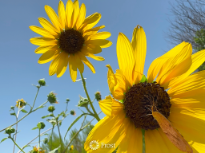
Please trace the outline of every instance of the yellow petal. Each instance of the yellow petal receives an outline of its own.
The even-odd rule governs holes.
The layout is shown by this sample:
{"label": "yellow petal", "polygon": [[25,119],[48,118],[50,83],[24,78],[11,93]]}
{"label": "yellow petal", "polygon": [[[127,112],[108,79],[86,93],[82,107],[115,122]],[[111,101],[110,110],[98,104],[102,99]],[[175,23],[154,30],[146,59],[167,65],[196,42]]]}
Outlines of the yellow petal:
{"label": "yellow petal", "polygon": [[123,73],[130,84],[131,85],[133,84],[132,77],[132,73],[134,66],[135,63],[133,55],[133,50],[131,44],[128,39],[124,34],[120,33],[118,37],[117,44],[117,55],[119,67],[122,71],[122,73]]}
{"label": "yellow petal", "polygon": [[83,2],[80,8],[78,19],[76,25],[76,29],[78,30],[84,21],[85,20],[86,12],[86,7],[84,3]]}
{"label": "yellow petal", "polygon": [[86,18],[80,28],[81,29],[84,31],[88,30],[94,27],[99,21],[101,17],[101,14],[97,13],[95,13],[91,15]]}
{"label": "yellow petal", "polygon": [[57,70],[57,77],[61,77],[65,72],[67,68],[68,62],[68,54],[64,52],[61,52],[60,54],[58,67]]}
{"label": "yellow petal", "polygon": [[122,111],[124,107],[123,104],[115,100],[109,95],[110,96],[105,96],[107,97],[103,100],[100,100],[99,103],[99,105],[101,109],[105,115],[109,116],[113,115],[112,116],[116,115],[121,111]]}
{"label": "yellow petal", "polygon": [[183,42],[182,43],[176,46],[172,49],[160,57],[159,57],[152,62],[148,70],[147,76],[148,82],[152,82],[156,77],[161,69],[165,62],[167,62],[167,60],[174,57],[181,52],[181,50],[189,43]]}
{"label": "yellow petal", "polygon": [[36,26],[29,26],[30,29],[36,33],[42,35],[43,37],[50,38],[55,38],[51,33],[43,28]]}
{"label": "yellow petal", "polygon": [[73,82],[75,82],[77,77],[77,66],[73,57],[73,55],[70,55],[69,60],[68,58],[69,65],[69,69],[71,78]]}
{"label": "yellow petal", "polygon": [[38,62],[39,64],[43,64],[48,62],[54,59],[58,53],[58,51],[56,50],[50,50],[46,52],[39,58]]}
{"label": "yellow petal", "polygon": [[112,44],[112,42],[108,40],[101,39],[97,39],[95,40],[89,40],[85,42],[88,44],[94,44],[101,47],[102,48],[106,48],[111,46]]}
{"label": "yellow petal", "polygon": [[85,46],[83,46],[82,51],[82,52],[86,54],[88,52],[92,53],[93,54],[97,54],[102,52],[102,49],[99,45],[95,44],[87,44],[87,42]]}
{"label": "yellow petal", "polygon": [[60,0],[59,2],[58,9],[59,21],[61,25],[60,28],[61,26],[61,30],[65,29],[66,17],[65,8],[64,3]]}
{"label": "yellow petal", "polygon": [[33,37],[35,38],[31,38],[30,41],[32,44],[42,46],[46,46],[53,45],[51,46],[57,45],[57,40],[53,39],[46,38],[42,37]]}
{"label": "yellow petal", "polygon": [[[90,153],[94,152],[95,153],[104,153],[106,149],[106,153],[111,153],[114,151],[125,136],[128,128],[129,123],[127,119],[125,119],[125,115],[123,111],[122,112],[118,114],[118,116],[111,117],[107,117],[107,116],[98,122],[89,134],[84,145],[85,150],[90,152]],[[101,147],[96,150],[91,150],[89,146],[89,143],[94,140],[96,140],[99,144],[100,146]],[[106,148],[105,149],[103,144],[114,144],[114,146],[110,148]],[[113,128],[110,128],[111,127]]]}
{"label": "yellow petal", "polygon": [[73,8],[73,4],[72,0],[68,0],[66,6],[66,19],[67,27],[66,28],[73,26],[72,25],[72,20]]}
{"label": "yellow petal", "polygon": [[176,84],[180,84],[181,80],[182,81],[192,73],[201,65],[202,65],[205,60],[205,50],[201,50],[203,51],[200,51],[194,54],[193,53],[191,57],[192,59],[192,64],[188,71],[182,75],[183,76],[178,77],[172,81],[170,83],[169,88],[178,85]]}
{"label": "yellow petal", "polygon": [[84,30],[83,36],[86,35],[96,34],[99,30],[105,28],[105,25],[102,25],[91,29],[89,29],[85,31]]}
{"label": "yellow petal", "polygon": [[74,57],[76,58],[74,59],[76,63],[78,70],[79,68],[80,73],[83,73],[84,69],[84,65],[80,58],[80,57],[77,53]]}
{"label": "yellow petal", "polygon": [[168,94],[172,96],[175,94],[175,95],[187,92],[188,91],[196,90],[197,89],[201,89],[205,87],[205,82],[204,84],[205,78],[205,71],[199,71],[201,72],[196,72],[196,73],[191,75],[187,77],[179,84],[176,85],[171,87],[168,91]]}
{"label": "yellow petal", "polygon": [[172,123],[175,128],[179,131],[188,142],[194,142],[203,143],[204,145],[205,140],[205,136],[204,138],[205,133],[204,128],[205,130],[205,120],[202,120],[195,117],[191,117],[193,116],[189,114],[187,110],[186,111],[182,111],[185,109],[177,108],[172,108],[171,106],[171,113],[169,117],[169,119]]}
{"label": "yellow petal", "polygon": [[45,6],[45,10],[49,18],[57,30],[60,31],[60,26],[61,28],[57,14],[55,12],[50,6],[46,5]]}
{"label": "yellow petal", "polygon": [[[168,84],[170,80],[175,78],[176,77],[181,75],[186,72],[189,68],[191,64],[191,59],[192,49],[191,44],[187,44],[181,51],[181,52],[174,57],[173,58],[169,58],[163,65],[156,79],[157,83],[158,83],[166,89]],[[184,66],[183,63],[186,64],[188,65],[186,66]],[[170,73],[172,78],[169,77]],[[177,70],[180,69],[181,69],[181,71]]]}
{"label": "yellow petal", "polygon": [[101,39],[106,39],[110,37],[111,35],[111,33],[107,32],[100,32],[94,35],[90,36],[90,40]]}
{"label": "yellow petal", "polygon": [[49,69],[49,74],[50,76],[54,75],[57,71],[58,64],[59,64],[60,55],[59,53],[51,63]]}
{"label": "yellow petal", "polygon": [[134,29],[132,39],[133,54],[135,62],[135,66],[134,71],[136,72],[133,72],[133,79],[135,83],[138,83],[141,79],[141,75],[139,74],[143,74],[144,66],[146,55],[146,49],[147,45],[146,40],[146,36],[144,31],[142,27],[140,26],[138,26]]}
{"label": "yellow petal", "polygon": [[110,92],[112,93],[116,84],[117,84],[117,81],[113,71],[110,65],[106,65],[106,66],[108,69],[107,77],[108,85]]}
{"label": "yellow petal", "polygon": [[38,19],[43,28],[46,28],[44,29],[50,32],[50,33],[56,37],[57,37],[58,33],[57,29],[46,19],[41,17],[39,18]]}
{"label": "yellow petal", "polygon": [[78,54],[80,58],[90,69],[94,74],[95,72],[95,70],[93,66],[87,59],[88,58],[84,57],[86,56],[81,53]]}
{"label": "yellow petal", "polygon": [[75,27],[76,29],[75,25],[78,18],[79,12],[79,4],[78,0],[75,0],[73,4],[73,9],[72,22],[72,27]]}
{"label": "yellow petal", "polygon": [[52,45],[48,46],[42,46],[38,47],[35,51],[36,54],[41,54],[46,52],[50,50],[57,50],[58,49],[57,46],[53,46]]}
{"label": "yellow petal", "polygon": [[94,59],[98,61],[104,61],[105,59],[104,58],[100,56],[96,56],[93,54],[88,52],[86,55],[87,56]]}

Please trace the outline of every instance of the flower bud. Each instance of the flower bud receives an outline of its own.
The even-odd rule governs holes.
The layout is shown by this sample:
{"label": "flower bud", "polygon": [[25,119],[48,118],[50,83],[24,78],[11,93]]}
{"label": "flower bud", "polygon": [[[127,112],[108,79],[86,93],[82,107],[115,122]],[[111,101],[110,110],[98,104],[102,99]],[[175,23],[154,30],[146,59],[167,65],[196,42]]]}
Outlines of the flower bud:
{"label": "flower bud", "polygon": [[26,105],[26,103],[23,99],[19,99],[21,100],[16,101],[16,107],[21,108]]}
{"label": "flower bud", "polygon": [[81,107],[87,107],[88,105],[88,99],[86,98],[84,98],[80,96],[80,101],[78,102],[78,106]]}
{"label": "flower bud", "polygon": [[44,129],[45,125],[43,122],[39,122],[37,125],[38,128],[40,129]]}
{"label": "flower bud", "polygon": [[47,99],[51,104],[56,103],[58,103],[56,98],[56,94],[52,92],[50,92],[47,96],[48,98]]}
{"label": "flower bud", "polygon": [[55,109],[56,108],[52,105],[48,107],[48,111],[50,112],[53,112]]}
{"label": "flower bud", "polygon": [[68,97],[66,100],[67,104],[70,100]]}
{"label": "flower bud", "polygon": [[48,138],[45,138],[43,141],[44,144],[47,144],[48,142]]}
{"label": "flower bud", "polygon": [[96,92],[95,95],[96,100],[99,101],[101,100],[101,96],[100,92]]}
{"label": "flower bud", "polygon": [[15,129],[13,127],[10,127],[6,128],[5,132],[6,134],[10,134],[15,132]]}
{"label": "flower bud", "polygon": [[45,79],[40,79],[38,82],[40,86],[45,86],[46,84]]}
{"label": "flower bud", "polygon": [[71,110],[70,113],[71,115],[75,116],[76,114],[74,110]]}

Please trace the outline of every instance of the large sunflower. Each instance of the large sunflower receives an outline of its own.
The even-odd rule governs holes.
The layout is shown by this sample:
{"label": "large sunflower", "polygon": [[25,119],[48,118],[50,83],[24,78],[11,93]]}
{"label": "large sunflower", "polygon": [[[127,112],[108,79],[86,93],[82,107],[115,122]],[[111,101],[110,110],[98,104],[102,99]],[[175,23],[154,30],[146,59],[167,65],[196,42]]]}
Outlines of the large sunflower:
{"label": "large sunflower", "polygon": [[[204,100],[205,88],[205,71],[203,71],[192,74],[205,60],[205,50],[196,53],[192,55],[192,48],[191,44],[184,42],[178,45],[162,56],[156,59],[152,62],[147,74],[147,78],[143,75],[143,71],[146,53],[146,37],[143,28],[138,25],[134,30],[131,43],[125,35],[121,33],[119,34],[117,42],[117,53],[119,68],[115,74],[110,66],[108,64],[108,85],[112,96],[108,96],[99,102],[101,109],[106,115],[104,118],[97,123],[88,136],[84,146],[85,150],[89,152],[100,153],[112,153],[118,146],[117,153],[141,153],[145,149],[147,153],[178,153],[182,152],[171,142],[163,131],[159,122],[154,117],[151,106],[155,105],[159,114],[163,115],[166,120],[171,123],[173,127],[177,129],[184,138],[188,146],[191,150],[186,151],[205,153],[205,104]],[[89,143],[95,140],[101,145],[98,149],[93,150],[89,147]]]}
{"label": "large sunflower", "polygon": [[35,37],[30,39],[30,43],[40,46],[34,52],[38,54],[43,54],[38,61],[39,64],[42,64],[52,61],[49,68],[49,75],[57,74],[57,77],[61,77],[67,69],[67,65],[69,65],[70,74],[73,81],[75,82],[77,75],[77,69],[79,69],[80,73],[83,73],[85,64],[90,68],[93,73],[95,73],[95,70],[93,66],[86,57],[87,56],[94,59],[99,61],[103,61],[105,59],[103,57],[93,55],[100,53],[103,48],[109,47],[112,43],[106,39],[112,35],[108,32],[97,32],[101,29],[105,27],[104,25],[93,28],[99,21],[101,17],[100,13],[95,13],[85,18],[86,14],[86,9],[85,4],[82,3],[80,9],[78,0],[73,1],[68,0],[65,8],[63,2],[60,0],[58,8],[58,16],[51,7],[46,5],[45,10],[52,23],[52,24],[44,18],[40,17],[39,21],[43,28],[35,26],[30,26],[31,30],[43,36],[44,37]]}

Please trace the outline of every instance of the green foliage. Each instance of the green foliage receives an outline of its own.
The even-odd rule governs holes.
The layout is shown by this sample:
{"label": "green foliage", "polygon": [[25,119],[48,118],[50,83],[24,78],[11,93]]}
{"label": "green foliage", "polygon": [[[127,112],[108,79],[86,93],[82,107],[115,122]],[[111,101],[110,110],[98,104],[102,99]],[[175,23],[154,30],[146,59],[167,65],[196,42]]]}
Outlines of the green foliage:
{"label": "green foliage", "polygon": [[[205,49],[205,29],[200,29],[202,30],[198,30],[196,33],[194,38],[193,38],[197,46],[197,47],[194,48],[196,51],[197,52],[201,50]],[[205,61],[198,69],[198,71],[200,71],[205,70]]]}

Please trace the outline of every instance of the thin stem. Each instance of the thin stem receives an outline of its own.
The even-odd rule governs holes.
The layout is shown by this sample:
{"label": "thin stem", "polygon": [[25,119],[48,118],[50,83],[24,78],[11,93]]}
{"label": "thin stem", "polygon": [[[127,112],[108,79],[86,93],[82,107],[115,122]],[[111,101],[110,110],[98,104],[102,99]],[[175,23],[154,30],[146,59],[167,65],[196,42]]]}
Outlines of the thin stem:
{"label": "thin stem", "polygon": [[[17,133],[18,127],[18,123],[16,125],[16,131],[14,141],[16,142]],[[13,149],[13,153],[15,153],[15,145],[14,143]],[[18,118],[16,115],[16,122],[18,122]]]}
{"label": "thin stem", "polygon": [[39,138],[38,149],[38,153],[39,153],[40,147],[40,128],[39,131]]}
{"label": "thin stem", "polygon": [[[74,139],[79,133],[80,132],[90,124],[95,118],[94,118],[84,126],[83,125],[83,124],[85,120],[85,117],[84,119],[79,130],[77,132],[71,139],[67,146],[65,148],[63,152],[64,153],[65,153],[67,149],[71,144]],[[102,111],[101,111],[97,114],[99,115]]]}
{"label": "thin stem", "polygon": [[35,104],[35,102],[37,98],[40,88],[39,86],[37,89],[37,91],[36,96],[35,96],[32,108],[30,109],[33,109]]}
{"label": "thin stem", "polygon": [[62,146],[63,148],[62,138],[60,132],[59,124],[58,123],[58,119],[56,119],[58,130],[60,140],[61,148],[60,147],[61,153],[62,153]]}
{"label": "thin stem", "polygon": [[52,149],[52,139],[54,126],[53,126],[51,134],[51,151]]}
{"label": "thin stem", "polygon": [[95,115],[95,117],[99,122],[100,120],[100,119],[97,113],[94,108],[88,93],[87,91],[86,84],[85,80],[82,73],[80,73],[81,75],[81,77],[83,84],[84,89],[87,97],[90,105]]}
{"label": "thin stem", "polygon": [[[23,146],[21,150],[18,151],[18,153],[22,152],[20,151],[22,150],[27,146],[33,142],[33,141],[39,137],[39,135],[37,136],[25,145]],[[53,128],[50,128],[40,134],[41,136],[45,133],[51,130]]]}
{"label": "thin stem", "polygon": [[14,140],[12,137],[9,137],[18,148],[24,153],[25,153],[18,145]]}
{"label": "thin stem", "polygon": [[[37,96],[38,96],[39,88],[38,89],[33,103],[33,106],[30,111],[19,120],[13,124],[1,130],[0,131],[1,132],[5,130],[9,127],[13,127],[12,126],[17,124],[18,123],[26,117],[31,113],[35,111],[40,107],[43,105],[41,105],[37,108],[34,110],[33,109]],[[48,102],[45,102],[42,104],[46,103]]]}

